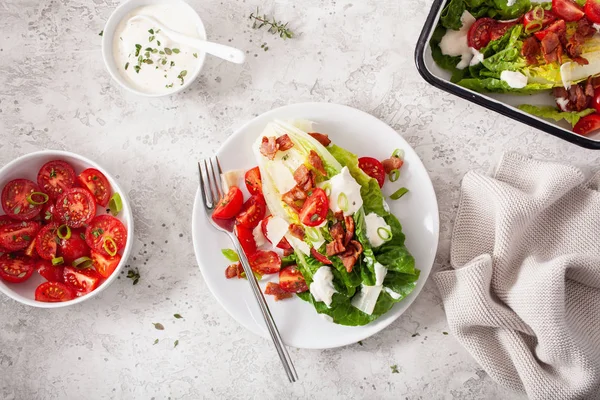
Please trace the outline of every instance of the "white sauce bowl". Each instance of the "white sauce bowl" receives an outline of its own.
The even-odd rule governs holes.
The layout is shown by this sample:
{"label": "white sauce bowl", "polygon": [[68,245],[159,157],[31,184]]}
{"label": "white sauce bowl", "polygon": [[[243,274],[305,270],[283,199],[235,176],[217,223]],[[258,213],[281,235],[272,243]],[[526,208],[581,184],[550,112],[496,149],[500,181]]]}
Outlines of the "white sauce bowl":
{"label": "white sauce bowl", "polygon": [[[188,73],[183,85],[177,86],[174,90],[163,93],[150,93],[142,91],[132,85],[121,73],[119,69],[125,67],[117,64],[113,53],[114,49],[114,38],[117,28],[122,20],[130,13],[136,9],[144,6],[162,4],[177,4],[182,7],[189,9],[189,15],[196,21],[198,33],[200,39],[206,40],[206,33],[204,25],[198,13],[186,2],[182,0],[128,0],[116,8],[109,18],[104,28],[102,42],[102,55],[107,69],[113,79],[121,86],[131,92],[141,96],[150,97],[158,97],[171,95],[183,91],[193,83],[199,75],[203,67],[206,55],[207,54],[199,50],[197,53],[198,57],[198,66],[194,72]],[[178,27],[168,27],[176,31]]]}

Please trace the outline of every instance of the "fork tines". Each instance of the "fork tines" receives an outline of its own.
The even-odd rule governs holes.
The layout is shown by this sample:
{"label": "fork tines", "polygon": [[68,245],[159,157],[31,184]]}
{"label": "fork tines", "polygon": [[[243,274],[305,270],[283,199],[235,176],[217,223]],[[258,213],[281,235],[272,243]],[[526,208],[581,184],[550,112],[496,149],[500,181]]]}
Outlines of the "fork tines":
{"label": "fork tines", "polygon": [[222,189],[221,178],[222,170],[217,156],[201,160],[202,161],[198,162],[200,182],[200,187],[205,207],[209,210],[214,209],[224,194]]}

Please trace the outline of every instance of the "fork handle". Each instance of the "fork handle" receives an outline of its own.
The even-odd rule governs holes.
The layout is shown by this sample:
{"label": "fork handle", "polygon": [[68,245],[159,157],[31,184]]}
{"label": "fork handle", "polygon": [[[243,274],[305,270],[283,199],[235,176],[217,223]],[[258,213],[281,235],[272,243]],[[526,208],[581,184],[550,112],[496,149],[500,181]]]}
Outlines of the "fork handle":
{"label": "fork handle", "polygon": [[253,293],[257,301],[266,325],[290,382],[294,382],[298,380],[298,376],[291,359],[281,337],[259,285],[243,249],[238,239],[233,233],[227,232],[233,243]]}

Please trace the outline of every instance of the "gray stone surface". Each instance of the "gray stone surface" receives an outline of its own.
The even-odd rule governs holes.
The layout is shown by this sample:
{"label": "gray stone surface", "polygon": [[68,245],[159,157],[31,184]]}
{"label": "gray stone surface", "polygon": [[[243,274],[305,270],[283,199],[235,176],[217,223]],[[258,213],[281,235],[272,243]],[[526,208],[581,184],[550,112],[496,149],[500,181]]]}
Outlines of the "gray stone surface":
{"label": "gray stone surface", "polygon": [[[364,110],[387,122],[413,145],[431,174],[440,204],[441,239],[435,268],[448,262],[450,232],[457,205],[459,181],[468,169],[487,170],[504,150],[518,150],[538,157],[571,162],[587,169],[598,164],[599,153],[582,149],[429,87],[418,75],[413,62],[414,46],[431,1],[352,0],[324,1],[280,1],[263,6],[264,10],[290,22],[298,37],[285,42],[265,32],[252,30],[246,16],[262,1],[190,1],[204,19],[209,38],[248,50],[248,62],[240,67],[209,57],[200,79],[186,92],[170,98],[147,99],[128,94],[112,82],[102,63],[99,33],[117,2],[108,0],[0,0],[0,166],[27,152],[50,148],[74,151],[98,161],[117,177],[133,202],[137,235],[129,264],[140,269],[141,281],[136,287],[124,276],[93,300],[67,309],[48,310],[25,307],[3,296],[0,301],[0,399],[40,399],[355,398],[449,399],[522,398],[497,386],[447,331],[443,309],[436,289],[431,281],[406,313],[382,333],[355,345],[327,351],[290,350],[300,375],[300,383],[288,384],[270,343],[245,331],[220,308],[200,275],[192,249],[190,219],[196,184],[195,160],[211,153],[238,127],[256,115],[281,105],[306,101],[338,102]],[[165,331],[155,331],[152,322],[163,322]],[[399,373],[391,373],[390,365],[398,365]],[[266,53],[259,46],[266,42],[269,48]],[[185,318],[173,319],[174,312]]]}

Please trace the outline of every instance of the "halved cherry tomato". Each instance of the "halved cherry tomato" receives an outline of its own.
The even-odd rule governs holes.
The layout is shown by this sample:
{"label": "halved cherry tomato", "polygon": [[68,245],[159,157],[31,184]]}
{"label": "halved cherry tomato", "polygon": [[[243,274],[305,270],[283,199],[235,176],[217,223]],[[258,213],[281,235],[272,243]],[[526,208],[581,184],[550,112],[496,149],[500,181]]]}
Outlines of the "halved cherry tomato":
{"label": "halved cherry tomato", "polygon": [[43,277],[48,281],[53,282],[64,282],[64,266],[56,265],[58,266],[52,265],[51,261],[41,259],[35,262],[35,268],[39,274]]}
{"label": "halved cherry tomato", "polygon": [[30,278],[34,270],[34,263],[32,259],[23,255],[15,254],[3,254],[0,258],[0,278],[6,282],[15,283],[20,283],[25,281]]}
{"label": "halved cherry tomato", "polygon": [[[127,230],[121,221],[114,217],[109,215],[101,215],[94,218],[90,223],[86,230],[85,236],[87,245],[92,249],[104,255],[110,256],[110,253],[116,253],[125,247],[127,240]],[[116,246],[116,248],[114,247],[112,241]],[[110,252],[106,250],[105,245]]]}
{"label": "halved cherry tomato", "polygon": [[117,253],[114,257],[106,256],[96,251],[92,251],[91,256],[93,264],[94,269],[104,278],[108,278],[115,270],[119,264],[121,260],[121,256]]}
{"label": "halved cherry tomato", "polygon": [[36,192],[41,192],[38,186],[32,181],[25,179],[17,179],[7,183],[4,187],[1,196],[2,208],[7,215],[12,218],[20,221],[33,219],[35,217],[41,212],[43,205],[30,204],[28,197]]}
{"label": "halved cherry tomato", "polygon": [[600,0],[587,0],[584,9],[586,17],[592,22],[595,23],[600,23]]}
{"label": "halved cherry tomato", "polygon": [[48,195],[51,199],[55,199],[62,193],[73,186],[75,181],[75,172],[71,165],[64,161],[58,160],[54,160],[43,165],[38,173],[37,182],[42,191]]}
{"label": "halved cherry tomato", "polygon": [[279,272],[281,268],[281,259],[278,254],[272,251],[263,251],[261,250],[256,252],[251,256],[249,258],[249,262],[252,270],[262,275],[271,274]]}
{"label": "halved cherry tomato", "polygon": [[63,283],[59,282],[45,282],[38,286],[35,292],[35,300],[43,302],[60,302],[67,301],[71,300],[75,298],[75,294],[68,286]]}
{"label": "halved cherry tomato", "polygon": [[75,295],[79,297],[91,292],[98,287],[102,278],[100,274],[93,269],[89,268],[79,269],[68,266],[64,268],[64,281],[69,287],[75,291]]}
{"label": "halved cherry tomato", "polygon": [[93,219],[96,214],[96,204],[94,198],[87,189],[77,188],[71,188],[62,193],[58,198],[56,204],[56,214],[60,219],[61,222],[72,228],[78,228],[87,224]]}
{"label": "halved cherry tomato", "polygon": [[252,229],[258,225],[263,218],[266,212],[266,204],[264,198],[261,194],[253,195],[244,203],[240,212],[236,218],[237,224],[242,226],[248,228]]}
{"label": "halved cherry tomato", "polygon": [[97,204],[101,205],[102,207],[106,207],[108,205],[111,195],[111,187],[107,179],[104,174],[96,169],[90,168],[83,171],[77,178],[78,182],[83,188],[87,188],[94,197]]}
{"label": "halved cherry tomato", "polygon": [[243,227],[239,225],[235,227],[235,232],[245,253],[248,258],[255,253],[257,249],[257,246],[251,229]]}
{"label": "halved cherry tomato", "polygon": [[245,183],[248,190],[251,194],[262,194],[262,183],[260,171],[258,166],[248,170],[245,174]]}
{"label": "halved cherry tomato", "polygon": [[600,113],[600,88],[596,88],[594,92],[594,96],[592,100],[591,106],[595,109],[597,113]]}
{"label": "halved cherry tomato", "polygon": [[496,23],[495,19],[489,18],[479,18],[473,23],[468,32],[467,39],[469,47],[474,48],[478,50],[486,46],[491,40],[491,32]]}
{"label": "halved cherry tomato", "polygon": [[60,220],[56,215],[56,208],[54,203],[49,201],[49,202],[45,204],[40,214],[41,220],[42,223],[46,223],[59,222]]}
{"label": "halved cherry tomato", "polygon": [[552,0],[552,9],[555,14],[560,17],[569,22],[577,21],[582,18],[585,14],[582,8],[573,1],[569,0]]}
{"label": "halved cherry tomato", "polygon": [[582,117],[573,128],[573,132],[574,132],[580,135],[586,135],[599,129],[600,129],[600,114],[593,114]]}
{"label": "halved cherry tomato", "polygon": [[39,232],[35,240],[36,244],[36,251],[40,257],[46,260],[51,260],[56,257],[58,244],[57,245],[58,237],[56,233],[57,225],[55,224],[50,224],[43,227]]}
{"label": "halved cherry tomato", "polygon": [[22,250],[28,247],[34,239],[40,228],[40,224],[33,221],[25,221],[21,222],[14,222],[0,227],[0,246],[9,251],[15,251]]}
{"label": "halved cherry tomato", "polygon": [[287,292],[294,293],[300,293],[308,291],[309,289],[303,276],[299,270],[296,265],[292,265],[282,269],[279,273],[279,284],[283,290]]}
{"label": "halved cherry tomato", "polygon": [[381,162],[375,158],[367,157],[362,157],[358,159],[359,163],[359,166],[366,174],[372,178],[376,179],[380,187],[383,187],[385,180],[385,176],[386,176],[384,168]]}
{"label": "halved cherry tomato", "polygon": [[14,222],[16,221],[14,220],[7,215],[1,215],[0,218],[0,227],[4,226]]}
{"label": "halved cherry tomato", "polygon": [[490,34],[490,41],[496,40],[500,38],[505,35],[508,30],[520,22],[517,20],[514,21],[507,22],[503,21],[495,21],[495,24],[491,27]]}
{"label": "halved cherry tomato", "polygon": [[[268,234],[267,229],[269,220],[273,217],[272,216],[271,214],[261,221],[261,230],[264,236],[269,243],[272,243],[268,236]],[[284,236],[276,246],[277,247],[284,250],[288,250],[292,247]]]}
{"label": "halved cherry tomato", "polygon": [[543,40],[546,35],[550,32],[553,32],[559,34],[566,31],[566,25],[565,21],[561,19],[561,20],[556,21],[550,25],[545,29],[540,31],[534,32],[534,36],[539,40]]}
{"label": "halved cherry tomato", "polygon": [[537,11],[535,8],[526,13],[523,17],[523,25],[526,29],[526,27],[533,22],[538,22],[535,14],[538,13],[543,15],[541,21],[541,26],[544,27],[548,25],[557,19],[557,16],[550,10],[544,10],[540,7]]}
{"label": "halved cherry tomato", "polygon": [[243,195],[240,189],[235,186],[231,186],[226,196],[220,201],[212,215],[216,219],[229,219],[234,218],[238,214],[242,207],[243,201]]}
{"label": "halved cherry tomato", "polygon": [[320,188],[315,188],[305,202],[299,214],[300,221],[305,225],[312,227],[320,225],[326,218],[329,207],[329,202],[326,194],[324,190]]}
{"label": "halved cherry tomato", "polygon": [[75,228],[71,230],[71,235],[69,239],[60,239],[58,251],[58,255],[63,257],[65,264],[69,264],[81,257],[90,256],[90,249],[85,240],[85,229],[75,229]]}
{"label": "halved cherry tomato", "polygon": [[323,264],[330,265],[332,264],[332,261],[330,260],[324,255],[320,253],[313,247],[312,249],[311,247],[311,254],[315,259]]}
{"label": "halved cherry tomato", "polygon": [[30,243],[26,249],[24,251],[24,255],[31,258],[35,258],[38,256],[36,248],[36,239],[34,236],[34,238]]}

